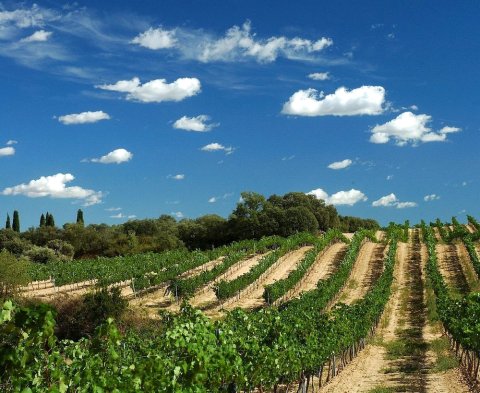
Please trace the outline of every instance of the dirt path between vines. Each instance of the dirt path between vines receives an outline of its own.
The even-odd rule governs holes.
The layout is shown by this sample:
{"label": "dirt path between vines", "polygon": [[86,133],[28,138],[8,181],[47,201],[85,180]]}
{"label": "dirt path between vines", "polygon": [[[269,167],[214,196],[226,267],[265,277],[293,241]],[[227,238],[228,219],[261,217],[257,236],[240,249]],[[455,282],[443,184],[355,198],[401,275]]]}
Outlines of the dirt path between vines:
{"label": "dirt path between vines", "polygon": [[471,224],[465,224],[465,226],[469,233],[474,233],[476,232],[476,228]]}
{"label": "dirt path between vines", "polygon": [[349,392],[394,392],[447,393],[452,392],[465,393],[470,391],[458,366],[444,371],[437,371],[437,354],[431,350],[432,343],[437,342],[441,336],[440,331],[428,323],[427,316],[425,277],[426,247],[419,242],[418,232],[415,232],[411,241],[407,244],[399,243],[397,250],[397,263],[395,267],[392,294],[376,333],[367,346],[339,375],[321,389],[320,392],[338,393]]}
{"label": "dirt path between vines", "polygon": [[209,283],[206,287],[199,289],[189,302],[196,307],[201,308],[205,307],[217,301],[213,286],[215,282],[223,281],[231,281],[250,271],[250,269],[258,264],[263,257],[270,253],[266,253],[262,254],[259,254],[241,261],[232,266],[224,273],[219,276],[213,283]]}
{"label": "dirt path between vines", "polygon": [[224,307],[225,310],[231,310],[238,307],[245,309],[251,309],[264,306],[266,305],[262,296],[264,291],[264,286],[274,283],[274,282],[287,277],[290,272],[295,269],[297,265],[303,258],[306,252],[313,248],[311,246],[305,246],[288,253],[284,256],[280,258],[281,261],[275,270],[274,270],[260,281],[254,282],[255,288],[253,291],[247,293],[239,299],[231,303]]}
{"label": "dirt path between vines", "polygon": [[349,278],[343,290],[340,292],[338,301],[346,304],[350,304],[364,297],[364,296],[381,274],[383,270],[384,253],[386,246],[382,243],[376,243],[368,241],[362,245],[358,256],[354,264]]}
{"label": "dirt path between vines", "polygon": [[323,254],[318,257],[311,271],[307,275],[303,277],[298,288],[288,295],[288,299],[294,298],[300,296],[301,293],[315,289],[319,280],[325,279],[332,275],[337,270],[347,251],[348,247],[345,243],[340,242],[330,245]]}
{"label": "dirt path between vines", "polygon": [[446,282],[447,286],[451,289],[453,293],[461,294],[465,294],[469,292],[469,286],[464,269],[464,265],[460,260],[457,250],[457,246],[453,244],[449,244],[445,245],[441,244],[437,244],[436,249],[438,257],[438,264],[440,271]]}

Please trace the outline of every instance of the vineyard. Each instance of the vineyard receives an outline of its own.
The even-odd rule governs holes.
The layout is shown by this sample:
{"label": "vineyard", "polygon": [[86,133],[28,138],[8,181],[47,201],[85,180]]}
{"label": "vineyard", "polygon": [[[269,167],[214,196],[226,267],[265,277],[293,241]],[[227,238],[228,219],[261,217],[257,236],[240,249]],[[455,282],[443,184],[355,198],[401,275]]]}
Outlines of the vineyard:
{"label": "vineyard", "polygon": [[10,392],[305,392],[478,392],[480,381],[480,224],[470,215],[465,226],[452,217],[452,223],[421,223],[416,226],[391,224],[382,231],[359,230],[352,235],[330,230],[319,236],[300,232],[287,238],[274,236],[255,241],[244,241],[207,251],[171,251],[124,257],[77,261],[66,264],[31,265],[32,283],[19,289],[22,296],[46,301],[63,296],[78,297],[100,286],[119,287],[130,308],[158,321],[155,333],[121,332],[111,317],[98,327],[94,336],[77,341],[59,340],[55,335],[55,314],[49,306],[41,304],[25,308],[8,299],[3,305],[0,316],[1,365],[0,390]]}

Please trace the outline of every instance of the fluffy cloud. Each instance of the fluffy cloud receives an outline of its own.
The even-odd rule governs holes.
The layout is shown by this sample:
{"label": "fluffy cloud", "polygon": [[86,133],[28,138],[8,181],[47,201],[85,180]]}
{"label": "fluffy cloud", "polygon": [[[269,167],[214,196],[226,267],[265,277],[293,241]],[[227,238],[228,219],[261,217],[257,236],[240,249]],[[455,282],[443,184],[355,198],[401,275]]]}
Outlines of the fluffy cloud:
{"label": "fluffy cloud", "polygon": [[90,160],[90,161],[95,163],[110,164],[118,164],[130,161],[133,157],[133,154],[125,149],[121,148],[113,151],[99,158],[95,158]]}
{"label": "fluffy cloud", "polygon": [[66,125],[79,124],[94,123],[103,120],[107,120],[111,117],[106,113],[102,111],[87,111],[82,113],[65,115],[58,117],[58,121]]}
{"label": "fluffy cloud", "polygon": [[327,95],[314,89],[301,90],[294,93],[284,105],[282,110],[282,114],[304,116],[324,116],[328,115],[339,116],[368,115],[376,115],[381,114],[384,110],[383,105],[385,102],[385,89],[380,86],[363,86],[349,91],[347,88],[343,87],[338,88],[335,93]]}
{"label": "fluffy cloud", "polygon": [[10,146],[18,143],[18,141],[14,140],[8,140],[6,144],[8,146]]}
{"label": "fluffy cloud", "polygon": [[247,21],[241,26],[233,26],[221,37],[216,37],[201,30],[190,30],[182,28],[167,30],[160,28],[148,30],[134,38],[133,42],[151,49],[162,49],[174,47],[184,59],[193,59],[204,63],[217,61],[230,62],[252,59],[262,63],[274,62],[279,56],[294,60],[303,59],[328,47],[333,44],[332,39],[323,37],[315,41],[299,37],[289,38],[282,36],[274,36],[264,39],[260,39],[252,32],[251,23]]}
{"label": "fluffy cloud", "polygon": [[15,154],[15,149],[13,147],[9,146],[9,147],[0,148],[0,157],[9,156],[11,156]]}
{"label": "fluffy cloud", "polygon": [[352,206],[357,203],[362,201],[366,201],[367,199],[366,195],[360,191],[355,189],[352,189],[348,191],[340,191],[329,196],[323,189],[319,188],[306,193],[309,195],[314,195],[317,199],[324,200],[326,204],[331,205],[347,205]]}
{"label": "fluffy cloud", "polygon": [[40,30],[35,32],[31,35],[21,40],[23,42],[43,42],[48,41],[48,40],[53,33],[48,31],[42,30]]}
{"label": "fluffy cloud", "polygon": [[334,162],[329,165],[328,164],[328,168],[336,170],[343,169],[344,169],[348,167],[352,164],[352,160],[348,159],[346,159],[338,162]]}
{"label": "fluffy cloud", "polygon": [[183,174],[179,174],[175,175],[169,175],[167,178],[175,180],[183,180],[185,179],[185,175]]}
{"label": "fluffy cloud", "polygon": [[328,72],[319,72],[315,73],[312,73],[308,75],[309,78],[313,80],[318,80],[322,81],[330,79],[330,76]]}
{"label": "fluffy cloud", "polygon": [[217,202],[217,198],[216,197],[212,197],[207,201],[210,203],[215,203]]}
{"label": "fluffy cloud", "polygon": [[394,193],[391,193],[391,194],[384,196],[377,200],[373,202],[372,201],[372,206],[375,207],[394,207],[399,209],[406,208],[416,207],[418,203],[412,202],[400,202]]}
{"label": "fluffy cloud", "polygon": [[113,212],[114,211],[119,211],[123,209],[120,207],[109,207],[111,208],[106,208],[105,211],[109,211]]}
{"label": "fluffy cloud", "polygon": [[5,188],[2,192],[3,195],[23,195],[32,198],[45,197],[69,199],[83,200],[84,206],[88,206],[100,203],[104,194],[101,192],[83,188],[78,186],[72,186],[68,187],[67,184],[73,181],[76,178],[71,174],[58,173],[58,174],[50,176],[43,176],[26,184],[22,184],[11,187]]}
{"label": "fluffy cloud", "polygon": [[201,149],[202,151],[211,152],[220,151],[224,151],[227,155],[233,153],[234,149],[233,147],[226,147],[216,142],[205,145]]}
{"label": "fluffy cloud", "polygon": [[221,196],[216,196],[209,198],[208,202],[211,203],[215,203],[219,201],[220,200],[229,198],[233,196],[235,194],[231,193],[226,193]]}
{"label": "fluffy cloud", "polygon": [[210,117],[206,115],[201,115],[194,117],[190,117],[184,116],[174,122],[173,127],[176,129],[180,129],[188,131],[203,132],[210,131],[214,127],[218,126],[218,124],[206,124],[210,119]]}
{"label": "fluffy cloud", "polygon": [[169,101],[173,101],[177,102],[200,93],[201,89],[201,82],[196,78],[180,78],[171,83],[167,83],[165,79],[157,79],[141,84],[140,80],[137,76],[130,80],[122,80],[112,84],[97,85],[96,88],[111,91],[126,93],[126,100],[133,100],[147,103]]}
{"label": "fluffy cloud", "polygon": [[149,49],[155,50],[169,48],[173,47],[176,43],[175,34],[174,30],[170,31],[159,28],[156,29],[150,28],[148,30],[140,34],[133,39],[130,43],[136,44]]}
{"label": "fluffy cloud", "polygon": [[171,212],[170,214],[175,217],[175,218],[180,219],[184,218],[184,214],[180,211],[176,211],[178,212]]}
{"label": "fluffy cloud", "polygon": [[428,202],[430,201],[439,200],[440,198],[441,197],[435,194],[430,194],[425,196],[424,197],[424,201]]}
{"label": "fluffy cloud", "polygon": [[392,120],[380,125],[377,125],[371,129],[372,134],[370,138],[370,142],[378,144],[388,143],[392,138],[398,146],[403,146],[409,143],[416,145],[421,142],[425,143],[430,142],[442,142],[447,140],[447,134],[461,131],[461,128],[446,126],[436,132],[429,127],[432,117],[425,114],[415,114],[409,111],[402,113]]}

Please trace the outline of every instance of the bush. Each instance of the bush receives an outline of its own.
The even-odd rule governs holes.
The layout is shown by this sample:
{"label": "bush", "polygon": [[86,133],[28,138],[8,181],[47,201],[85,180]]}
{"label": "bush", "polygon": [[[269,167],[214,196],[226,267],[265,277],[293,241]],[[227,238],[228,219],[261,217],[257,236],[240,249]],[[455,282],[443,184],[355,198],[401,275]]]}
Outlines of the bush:
{"label": "bush", "polygon": [[36,263],[40,263],[44,264],[58,260],[57,256],[54,250],[50,249],[51,248],[34,246],[24,254],[33,262]]}
{"label": "bush", "polygon": [[58,258],[62,260],[69,261],[73,260],[74,252],[74,247],[69,243],[65,241],[59,239],[55,239],[50,241],[46,244],[47,248],[52,249],[55,253]]}
{"label": "bush", "polygon": [[96,327],[105,322],[107,318],[111,317],[117,320],[121,319],[128,305],[128,301],[121,297],[121,290],[115,287],[113,288],[102,288],[87,294],[80,298],[69,298],[57,301],[54,305],[58,312],[56,329],[57,336],[61,339],[68,339],[77,340],[83,337],[92,337]]}
{"label": "bush", "polygon": [[20,286],[25,285],[29,282],[28,265],[28,261],[22,258],[18,258],[6,250],[0,251],[0,299],[9,297],[15,295],[19,287]]}

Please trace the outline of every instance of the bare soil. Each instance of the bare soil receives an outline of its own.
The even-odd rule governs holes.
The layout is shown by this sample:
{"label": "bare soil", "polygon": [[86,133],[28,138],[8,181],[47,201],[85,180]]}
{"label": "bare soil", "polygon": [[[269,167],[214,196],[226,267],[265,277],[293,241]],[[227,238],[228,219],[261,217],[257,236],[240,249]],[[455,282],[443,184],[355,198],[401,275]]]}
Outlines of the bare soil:
{"label": "bare soil", "polygon": [[339,301],[343,303],[350,304],[364,297],[364,296],[381,274],[383,270],[384,252],[386,247],[385,244],[367,241],[362,246],[352,269],[352,271],[346,285],[339,295]]}
{"label": "bare soil", "polygon": [[438,262],[439,268],[449,288],[455,293],[464,294],[469,291],[469,285],[459,257],[457,253],[457,245],[451,244],[445,245],[441,244],[437,244],[436,249],[438,257]]}
{"label": "bare soil", "polygon": [[285,300],[294,298],[300,296],[301,293],[316,289],[318,281],[328,278],[337,270],[347,251],[348,247],[345,243],[338,242],[331,245],[322,253],[318,257],[311,270],[302,279],[299,286],[281,300]]}

